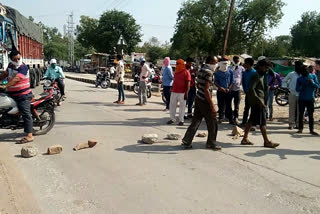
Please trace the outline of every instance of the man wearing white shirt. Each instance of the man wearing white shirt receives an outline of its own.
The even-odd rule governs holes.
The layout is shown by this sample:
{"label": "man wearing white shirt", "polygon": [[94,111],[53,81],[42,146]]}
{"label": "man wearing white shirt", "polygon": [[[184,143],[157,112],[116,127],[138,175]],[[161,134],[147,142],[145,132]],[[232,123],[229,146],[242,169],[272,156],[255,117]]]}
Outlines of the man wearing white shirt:
{"label": "man wearing white shirt", "polygon": [[138,103],[135,105],[142,106],[147,104],[147,81],[151,73],[151,71],[149,67],[145,62],[145,59],[143,58],[140,59],[141,69],[140,77],[139,88],[138,94],[139,98],[139,103]]}
{"label": "man wearing white shirt", "polygon": [[290,73],[283,79],[282,86],[287,88],[290,90],[289,99],[289,129],[291,130],[296,127],[298,126],[299,120],[298,122],[299,115],[298,102],[299,94],[296,90],[297,79],[300,77],[301,69],[303,63],[299,61],[296,61],[295,64],[295,71],[294,71]]}
{"label": "man wearing white shirt", "polygon": [[120,104],[124,104],[125,102],[124,85],[124,77],[125,73],[124,64],[123,60],[122,55],[117,55],[117,62],[118,60],[116,71],[116,77],[118,92],[118,100],[113,103]]}

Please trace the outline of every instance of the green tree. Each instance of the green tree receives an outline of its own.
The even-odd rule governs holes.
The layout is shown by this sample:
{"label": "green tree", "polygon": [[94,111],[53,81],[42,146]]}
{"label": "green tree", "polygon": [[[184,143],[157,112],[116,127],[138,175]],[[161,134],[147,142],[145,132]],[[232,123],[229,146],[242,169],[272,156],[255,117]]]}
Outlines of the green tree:
{"label": "green tree", "polygon": [[86,16],[82,16],[80,21],[80,25],[77,26],[78,40],[83,46],[88,48],[92,47],[99,52],[113,53],[115,46],[116,48],[120,37],[122,35],[127,45],[124,48],[126,53],[130,53],[134,51],[135,46],[141,41],[141,27],[137,24],[135,19],[129,14],[122,11],[112,10],[106,12],[102,14],[99,20],[94,19]]}
{"label": "green tree", "polygon": [[157,60],[162,59],[167,56],[169,55],[170,45],[170,44],[166,42],[167,43],[161,44],[161,42],[156,37],[152,37],[149,41],[145,42],[142,47],[136,47],[135,52],[142,53],[146,53],[147,59],[149,61],[155,64],[156,64]]}
{"label": "green tree", "polygon": [[289,35],[283,35],[270,39],[263,39],[256,43],[255,48],[254,46],[251,50],[251,54],[255,57],[257,57],[263,55],[267,57],[280,57],[291,56],[292,54],[292,37]]}
{"label": "green tree", "polygon": [[302,15],[301,20],[299,20],[297,24],[292,27],[291,32],[293,38],[292,41],[292,46],[295,51],[297,55],[301,55],[311,57],[320,57],[320,45],[319,41],[320,35],[320,14],[314,11],[312,12],[307,12]]}
{"label": "green tree", "polygon": [[[189,0],[184,3],[179,11],[174,35],[172,39],[173,44],[171,54],[182,54],[182,57],[191,56],[197,57],[209,54],[219,54],[222,50],[228,13],[230,2],[227,0]],[[283,15],[281,11],[284,4],[281,0],[271,0],[267,1],[257,0],[237,0],[230,32],[228,53],[241,53],[248,49],[254,47],[255,43],[261,39],[265,31],[277,25],[281,19]]]}

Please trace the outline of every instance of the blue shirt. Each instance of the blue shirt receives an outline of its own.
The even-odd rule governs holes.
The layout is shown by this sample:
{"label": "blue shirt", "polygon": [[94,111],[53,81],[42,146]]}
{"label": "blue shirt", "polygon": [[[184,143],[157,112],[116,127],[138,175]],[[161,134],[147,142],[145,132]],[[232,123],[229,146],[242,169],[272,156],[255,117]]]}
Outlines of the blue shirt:
{"label": "blue shirt", "polygon": [[233,82],[233,73],[231,69],[229,69],[225,72],[218,70],[214,75],[215,79],[214,77],[214,83],[219,85],[221,87],[225,89],[229,88],[230,86]]}
{"label": "blue shirt", "polygon": [[251,69],[250,71],[247,70],[242,73],[242,84],[244,92],[247,94],[249,90],[250,78],[251,80],[252,75],[256,73],[256,70],[255,69]]}
{"label": "blue shirt", "polygon": [[[306,101],[310,101],[314,100],[315,96],[315,90],[319,87],[319,83],[316,76],[314,74],[310,74],[306,77],[304,77],[302,76],[297,79],[296,90],[297,92],[301,92],[299,94],[299,100]],[[313,83],[309,81],[313,79]]]}
{"label": "blue shirt", "polygon": [[162,85],[165,86],[172,86],[173,82],[173,71],[171,66],[166,66],[168,67],[164,67],[162,75]]}
{"label": "blue shirt", "polygon": [[57,66],[54,68],[51,67],[53,66],[49,66],[44,76],[44,78],[54,79],[54,80],[56,79],[65,78],[63,71],[61,67]]}

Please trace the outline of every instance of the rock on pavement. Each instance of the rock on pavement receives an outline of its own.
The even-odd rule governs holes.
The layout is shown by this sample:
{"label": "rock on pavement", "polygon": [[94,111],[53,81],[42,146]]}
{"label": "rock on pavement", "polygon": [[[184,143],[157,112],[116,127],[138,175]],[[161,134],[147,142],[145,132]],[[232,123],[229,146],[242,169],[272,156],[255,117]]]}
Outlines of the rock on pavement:
{"label": "rock on pavement", "polygon": [[47,151],[47,154],[50,155],[60,154],[61,153],[63,149],[62,145],[55,145],[50,147],[49,147]]}
{"label": "rock on pavement", "polygon": [[33,146],[30,145],[22,147],[21,152],[21,156],[25,158],[29,158],[34,157],[38,154],[38,149]]}
{"label": "rock on pavement", "polygon": [[179,140],[182,136],[179,134],[168,134],[167,137],[167,139],[172,140]]}
{"label": "rock on pavement", "polygon": [[91,148],[95,146],[97,146],[95,145],[99,142],[97,140],[91,139],[93,140],[88,140],[88,142],[86,143],[81,143],[77,145],[72,149],[75,151],[77,151],[82,149]]}
{"label": "rock on pavement", "polygon": [[146,134],[142,136],[142,142],[146,144],[150,144],[157,143],[158,141],[158,135],[156,134]]}

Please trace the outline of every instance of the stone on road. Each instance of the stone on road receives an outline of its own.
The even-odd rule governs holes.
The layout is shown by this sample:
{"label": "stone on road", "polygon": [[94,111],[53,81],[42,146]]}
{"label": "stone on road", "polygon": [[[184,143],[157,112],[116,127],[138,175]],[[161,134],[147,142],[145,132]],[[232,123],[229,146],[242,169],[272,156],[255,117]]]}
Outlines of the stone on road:
{"label": "stone on road", "polygon": [[180,134],[168,134],[167,137],[167,139],[172,140],[178,140],[183,136]]}
{"label": "stone on road", "polygon": [[141,137],[143,138],[141,139],[143,143],[148,144],[153,144],[158,142],[158,135],[156,134],[145,134]]}
{"label": "stone on road", "polygon": [[47,150],[47,154],[50,155],[54,155],[59,154],[61,153],[63,149],[62,145],[53,145],[55,146],[50,146]]}
{"label": "stone on road", "polygon": [[25,158],[30,158],[35,157],[38,153],[38,149],[35,147],[31,145],[25,145],[27,146],[23,146],[21,150],[21,156]]}

